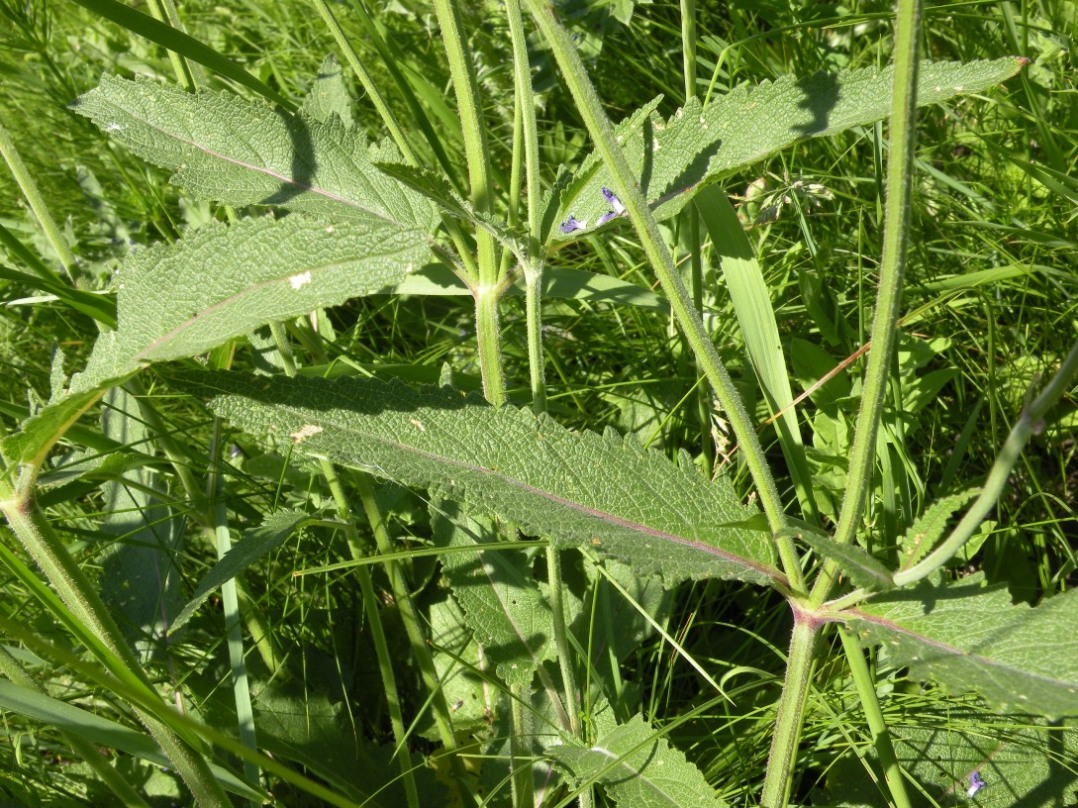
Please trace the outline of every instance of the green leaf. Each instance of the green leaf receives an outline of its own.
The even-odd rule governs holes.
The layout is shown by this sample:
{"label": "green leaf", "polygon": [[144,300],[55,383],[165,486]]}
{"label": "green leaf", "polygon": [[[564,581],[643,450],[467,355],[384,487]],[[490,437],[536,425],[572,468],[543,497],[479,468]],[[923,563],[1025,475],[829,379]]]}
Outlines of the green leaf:
{"label": "green leaf", "polygon": [[277,221],[271,216],[240,221],[229,227],[216,222],[206,225],[175,244],[154,246],[132,254],[117,272],[119,330],[101,333],[84,371],[73,376],[69,390],[21,425],[22,431],[6,438],[2,445],[6,457],[28,463],[94,401],[100,390],[133,374],[147,363],[197,355],[268,322],[288,319],[396,284],[429,259],[429,250],[420,235],[375,218],[343,222],[293,214]]}
{"label": "green leaf", "polygon": [[[910,790],[915,808],[934,806],[980,806],[984,808],[1059,808],[1061,796],[1075,794],[1078,776],[1065,762],[1078,755],[1078,733],[1072,725],[1046,727],[1045,722],[1022,715],[994,716],[963,706],[947,705],[946,711],[923,711],[915,717],[919,727],[905,722],[894,728],[892,734],[896,755],[905,776],[915,785]],[[850,753],[828,768],[826,794],[815,793],[812,804],[848,808],[890,804],[881,773],[872,774],[869,762]],[[972,772],[978,771],[985,784],[973,800],[966,798]]]}
{"label": "green leaf", "polygon": [[546,535],[558,546],[581,546],[632,563],[641,574],[660,573],[669,580],[717,577],[768,583],[786,580],[774,567],[775,551],[769,536],[736,525],[752,515],[722,478],[713,483],[651,451],[613,434],[573,433],[544,416],[508,406],[495,410],[478,398],[447,389],[413,390],[401,384],[368,379],[261,378],[232,373],[176,373],[172,378],[193,393],[211,399],[210,408],[246,431],[265,435],[295,451],[355,467],[411,485],[429,487],[447,498],[462,500],[479,512],[496,513],[530,533]]}
{"label": "green leaf", "polygon": [[[678,213],[692,197],[691,190],[702,183],[739,170],[801,140],[838,133],[855,126],[871,124],[889,115],[891,105],[892,71],[890,67],[882,71],[872,68],[801,78],[789,76],[754,86],[741,86],[703,108],[694,97],[669,120],[636,112],[618,128],[619,141],[629,162],[639,175],[646,199],[655,206],[655,215],[661,220]],[[1026,61],[1015,56],[990,61],[921,63],[917,105],[939,103],[962,94],[981,92],[1015,75]],[[600,168],[562,194],[554,220],[562,221],[571,214],[592,223],[610,208],[600,193],[602,187],[613,185],[609,172]],[[553,230],[555,240],[579,237],[579,233],[567,236]],[[594,156],[589,156],[583,168],[594,166]]]}
{"label": "green leaf", "polygon": [[841,544],[822,534],[807,530],[802,537],[805,542],[824,557],[838,562],[840,568],[849,578],[853,585],[873,590],[882,590],[894,588],[892,573],[879,561],[862,548],[852,544]]}
{"label": "green leaf", "polygon": [[802,439],[774,309],[762,269],[732,206],[723,192],[716,188],[706,188],[696,196],[696,204],[711,239],[735,311],[748,355],[772,415],[776,415],[775,425],[781,449],[788,465],[802,511],[811,522],[817,518],[818,510],[813,491],[813,482]]}
{"label": "green leaf", "polygon": [[326,123],[334,114],[350,129],[354,124],[352,113],[353,103],[340,64],[334,54],[329,54],[323,61],[313,84],[303,102],[302,109],[309,118]]}
{"label": "green leaf", "polygon": [[305,522],[312,518],[310,514],[293,511],[280,511],[266,517],[262,524],[250,530],[244,531],[243,539],[236,544],[209,571],[198,584],[192,597],[169,626],[169,634],[173,634],[188,622],[195,612],[209,597],[220,586],[240,574],[257,561],[281,545]]}
{"label": "green leaf", "polygon": [[1074,713],[1078,698],[1078,636],[1073,629],[1078,622],[1078,596],[1072,591],[1049,598],[1034,609],[1024,604],[1013,605],[1005,585],[982,587],[983,576],[979,573],[952,584],[934,585],[924,582],[913,589],[888,593],[860,608],[845,612],[854,618],[850,624],[866,643],[884,644],[896,664],[909,666],[914,679],[935,679],[954,693],[976,690],[992,704],[1040,713],[1050,717]]}
{"label": "green leaf", "polygon": [[72,102],[73,110],[88,117],[120,143],[151,163],[177,171],[171,181],[197,196],[236,206],[259,205],[366,220],[375,216],[398,225],[423,231],[423,238],[435,222],[433,207],[425,198],[375,169],[373,162],[399,159],[394,149],[370,147],[362,134],[333,117],[323,122],[299,112],[294,115],[259,102],[247,101],[231,94],[206,90],[191,94],[174,87],[104,75],[99,86]]}
{"label": "green leaf", "polygon": [[967,490],[957,494],[941,498],[931,504],[899,540],[899,546],[903,561],[901,567],[905,569],[914,565],[930,552],[942,535],[952,514],[964,506],[980,494],[981,488]]}
{"label": "green leaf", "polygon": [[494,664],[500,678],[510,686],[529,686],[534,670],[545,660],[551,658],[553,647],[553,619],[551,607],[540,591],[525,554],[500,551],[482,553],[483,544],[497,544],[497,537],[487,520],[481,522],[459,512],[459,505],[443,500],[432,501],[432,522],[439,545],[453,547],[475,547],[481,551],[473,553],[453,552],[442,557],[443,569],[452,591],[490,662]]}
{"label": "green leaf", "polygon": [[547,752],[576,785],[599,782],[621,808],[687,808],[721,807],[725,805],[695,766],[687,761],[683,753],[659,736],[637,715],[623,725],[604,735],[589,748],[567,745],[550,747]]}
{"label": "green leaf", "polygon": [[[170,762],[148,735],[33,690],[19,686],[5,679],[0,679],[0,706],[53,728],[60,729],[93,742],[107,748],[119,750],[162,766],[170,766]],[[211,771],[225,789],[261,804],[263,796],[225,769],[210,763]]]}

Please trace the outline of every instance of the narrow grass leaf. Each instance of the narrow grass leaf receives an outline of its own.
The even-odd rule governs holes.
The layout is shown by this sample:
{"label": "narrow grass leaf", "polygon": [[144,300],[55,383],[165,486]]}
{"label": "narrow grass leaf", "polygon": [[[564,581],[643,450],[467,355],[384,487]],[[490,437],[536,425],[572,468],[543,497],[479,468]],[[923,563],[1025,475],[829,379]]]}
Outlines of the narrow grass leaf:
{"label": "narrow grass leaf", "polygon": [[605,734],[591,746],[580,747],[567,744],[548,748],[547,752],[576,785],[599,783],[620,808],[720,808],[726,805],[716,794],[699,769],[685,759],[684,754],[655,733],[637,714],[625,724]]}
{"label": "narrow grass leaf", "polygon": [[1024,604],[1013,605],[1005,584],[986,588],[979,573],[952,584],[934,585],[924,582],[912,589],[887,593],[858,609],[849,611],[852,626],[866,643],[884,644],[894,664],[910,666],[911,676],[920,680],[934,678],[955,694],[975,690],[993,705],[1040,713],[1050,717],[1075,714],[1078,703],[1078,636],[1073,629],[1078,621],[1078,596],[1072,591],[1049,598],[1034,609]]}
{"label": "narrow grass leaf", "polygon": [[[5,679],[0,679],[0,704],[3,708],[35,720],[49,727],[57,728],[107,748],[118,750],[161,766],[168,767],[172,764],[149,735],[30,689],[22,687]],[[246,799],[262,803],[263,796],[227,770],[210,763],[211,770],[225,789]]]}
{"label": "narrow grass leaf", "polygon": [[763,276],[763,272],[732,206],[720,189],[712,187],[701,190],[695,201],[713,244],[739,324],[746,350],[772,414],[782,413],[775,422],[781,448],[788,465],[802,510],[807,520],[814,521],[818,513],[813,490],[813,482],[798,424],[786,362],[769,290]]}
{"label": "narrow grass leaf", "polygon": [[177,372],[172,378],[194,394],[208,399],[214,412],[251,433],[265,435],[294,451],[357,467],[407,484],[431,488],[446,498],[461,500],[480,513],[496,513],[529,533],[546,535],[558,546],[585,546],[632,564],[642,573],[659,573],[672,581],[717,577],[765,583],[786,580],[774,567],[775,550],[767,534],[732,525],[752,516],[723,478],[712,483],[657,453],[614,435],[571,432],[547,417],[509,406],[494,409],[478,398],[447,389],[414,390],[401,384],[368,379],[266,379],[238,374]]}
{"label": "narrow grass leaf", "polygon": [[140,36],[197,63],[204,65],[222,76],[250,89],[269,100],[287,109],[291,107],[289,100],[248,72],[240,65],[224,56],[209,46],[177,29],[117,0],[74,0],[74,2]]}
{"label": "narrow grass leaf", "polygon": [[[880,70],[874,68],[818,74],[807,78],[789,76],[754,86],[740,86],[703,109],[694,97],[669,120],[636,112],[617,131],[628,162],[636,171],[647,200],[655,206],[655,215],[661,220],[677,214],[692,198],[692,190],[702,183],[744,168],[800,140],[836,133],[883,119],[891,112],[892,68]],[[919,67],[918,106],[943,102],[962,94],[979,93],[1015,75],[1027,61],[1018,57],[1006,57],[990,61],[960,62],[925,62]],[[608,210],[600,189],[613,186],[610,172],[600,167],[561,196],[557,214],[548,217],[559,222],[572,214],[578,219],[593,222]],[[554,230],[555,239],[578,237],[579,233],[565,236]]]}
{"label": "narrow grass leaf", "polygon": [[427,231],[435,224],[434,209],[424,197],[378,171],[372,163],[399,159],[395,149],[368,145],[363,134],[332,116],[323,122],[301,111],[293,115],[281,109],[222,92],[204,90],[191,94],[174,87],[104,75],[97,87],[72,102],[73,111],[90,118],[114,140],[155,165],[175,170],[172,181],[196,196],[236,206],[257,205],[364,219],[375,216],[404,227]]}
{"label": "narrow grass leaf", "polygon": [[255,528],[245,531],[241,540],[218,562],[209,570],[196,587],[193,595],[169,626],[169,634],[173,634],[185,625],[199,608],[220,586],[243,572],[250,566],[276,549],[295,533],[300,526],[312,518],[310,514],[294,511],[280,511],[266,517],[262,524]]}

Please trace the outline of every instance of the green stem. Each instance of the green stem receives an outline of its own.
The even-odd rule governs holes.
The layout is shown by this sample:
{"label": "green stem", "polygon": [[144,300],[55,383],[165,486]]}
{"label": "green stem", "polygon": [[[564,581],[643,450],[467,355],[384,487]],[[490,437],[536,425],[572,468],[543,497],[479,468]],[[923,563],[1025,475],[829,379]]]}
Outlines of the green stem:
{"label": "green stem", "polygon": [[77,260],[52,216],[37,186],[22,160],[6,128],[0,122],[0,151],[22,193],[69,278],[74,281],[73,271],[77,264]]}
{"label": "green stem", "polygon": [[884,771],[884,778],[892,797],[894,808],[913,808],[906,790],[902,771],[892,744],[890,734],[879,704],[874,680],[865,659],[865,655],[853,633],[843,626],[839,626],[839,633],[842,644],[865,715],[879,759]]}
{"label": "green stem", "polygon": [[1029,439],[1043,428],[1045,415],[1065,391],[1070,380],[1078,368],[1078,342],[1076,342],[1051,381],[1037,398],[1024,409],[1008,436],[989,473],[982,491],[947,539],[916,565],[893,575],[894,583],[899,586],[907,586],[925,578],[952,558],[970,537],[994,507],[1005,487],[1012,471]]}
{"label": "green stem", "polygon": [[[186,33],[180,20],[175,4],[170,0],[148,0],[148,7],[153,17],[159,21],[181,32]],[[167,53],[178,83],[187,92],[191,93],[195,92],[197,85],[189,63],[182,55],[170,49]]]}
{"label": "green stem", "polygon": [[[221,585],[222,604],[225,620],[226,638],[240,741],[251,750],[258,750],[257,736],[241,626],[242,620],[236,578],[231,578]],[[210,447],[210,467],[207,482],[207,500],[212,504],[211,521],[218,561],[222,561],[232,548],[221,465],[223,434],[223,422],[215,416]],[[259,782],[260,772],[250,760],[244,759],[244,773],[253,784]]]}
{"label": "green stem", "polygon": [[792,603],[795,619],[787,661],[786,674],[782,692],[777,707],[777,713],[769,759],[760,801],[761,808],[786,808],[791,781],[813,669],[815,648],[819,633],[819,625]]}
{"label": "green stem", "polygon": [[604,164],[613,176],[616,191],[625,207],[670,304],[676,320],[686,337],[703,371],[725,411],[736,436],[757,489],[758,496],[774,536],[785,572],[795,593],[803,592],[804,585],[794,541],[789,533],[783,506],[753,424],[735,387],[721,360],[678,272],[632,170],[618,144],[613,130],[568,33],[555,18],[553,7],[543,0],[527,0],[529,9],[551,47],[563,75]]}
{"label": "green stem", "polygon": [[[446,752],[450,753],[450,764],[454,773],[459,796],[466,804],[479,802],[469,786],[470,780],[459,755],[455,754],[457,743],[453,728],[450,708],[437,674],[427,637],[424,632],[421,619],[399,562],[388,560],[384,565],[401,619],[410,642],[413,655],[430,698],[432,712],[439,738]],[[380,554],[389,555],[395,550],[383,515],[377,503],[370,475],[358,472],[354,477],[357,490]]]}
{"label": "green stem", "polygon": [[[479,214],[493,214],[493,185],[488,166],[490,155],[471,55],[467,50],[457,3],[453,0],[435,0],[435,10],[440,26],[458,106],[469,176],[469,200]],[[477,228],[475,234],[478,262],[478,283],[473,291],[476,307],[476,323],[480,365],[482,373],[485,396],[490,403],[499,407],[506,399],[505,381],[502,366],[500,330],[498,313],[499,291],[495,237],[484,228]]]}
{"label": "green stem", "polygon": [[[392,658],[382,624],[377,595],[374,589],[369,568],[361,565],[356,568],[365,615],[369,626],[386,697],[393,734],[407,801],[409,808],[419,808],[419,798],[400,698],[392,663]],[[345,532],[351,555],[355,561],[364,556],[357,532],[350,504],[341,484],[335,467],[328,461],[322,460],[321,465],[323,475],[326,479],[335,502],[338,516],[345,526]]]}
{"label": "green stem", "polygon": [[[908,227],[913,166],[914,120],[918,63],[917,56],[920,16],[920,0],[899,0],[896,27],[895,64],[882,257],[875,315],[871,334],[872,350],[869,354],[863,393],[848,464],[847,486],[835,533],[835,541],[849,544],[856,534],[863,515],[872,481],[877,437],[888,385],[901,303],[903,276],[908,244]],[[811,605],[818,606],[828,598],[839,570],[837,562],[827,561],[813,587]]]}
{"label": "green stem", "polygon": [[541,301],[543,270],[543,258],[539,244],[541,233],[541,201],[538,135],[535,113],[536,104],[531,77],[531,71],[519,0],[505,0],[513,53],[516,104],[521,123],[524,149],[529,241],[529,255],[524,264],[526,317],[529,372],[533,411],[538,414],[546,411],[545,363],[542,336]]}
{"label": "green stem", "polygon": [[[142,691],[159,698],[99,595],[71,557],[49,523],[25,493],[16,496],[8,482],[0,480],[0,507],[13,531],[79,624],[99,646],[91,649],[114,675]],[[225,808],[229,803],[226,794],[211,772],[204,756],[185,741],[171,728],[145,709],[133,704],[132,708],[160,746],[200,805]],[[31,489],[21,485],[18,490],[24,492]]]}

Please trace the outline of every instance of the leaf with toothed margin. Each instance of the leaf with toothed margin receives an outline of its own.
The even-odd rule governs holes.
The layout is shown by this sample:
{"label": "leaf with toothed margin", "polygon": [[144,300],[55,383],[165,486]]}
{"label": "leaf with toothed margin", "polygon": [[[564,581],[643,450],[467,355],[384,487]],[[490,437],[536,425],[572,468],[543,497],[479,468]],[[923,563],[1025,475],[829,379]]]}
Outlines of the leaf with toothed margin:
{"label": "leaf with toothed margin", "polygon": [[416,389],[372,379],[261,378],[226,372],[176,373],[169,377],[182,388],[209,400],[211,410],[248,432],[266,436],[292,450],[358,468],[465,503],[473,512],[497,514],[528,532],[543,535],[559,546],[582,546],[632,564],[641,574],[659,573],[669,582],[716,577],[786,585],[785,577],[775,568],[775,550],[769,534],[744,527],[755,511],[741,504],[725,479],[712,482],[617,434],[574,433],[543,416],[510,406],[494,409],[480,399],[448,389]]}
{"label": "leaf with toothed margin", "polygon": [[338,220],[295,214],[278,221],[271,216],[242,220],[230,226],[213,222],[191,233],[179,242],[142,249],[128,257],[117,272],[118,329],[100,334],[84,371],[74,375],[66,395],[52,402],[2,443],[6,458],[28,463],[94,399],[97,391],[122,380],[150,362],[195,356],[267,323],[293,318],[401,283],[411,271],[429,260],[430,252],[419,231],[402,229],[378,218]]}
{"label": "leaf with toothed margin", "polygon": [[726,804],[709,784],[701,771],[666,740],[649,727],[641,716],[637,715],[624,724],[604,733],[593,743],[586,747],[567,744],[549,747],[547,752],[570,778],[574,785],[599,782],[620,808],[724,808]]}
{"label": "leaf with toothed margin", "polygon": [[[774,81],[738,87],[703,108],[694,97],[669,120],[636,111],[616,129],[617,139],[657,219],[663,220],[676,214],[691,200],[697,186],[747,167],[788,146],[808,138],[829,135],[884,119],[891,111],[893,69],[868,68],[802,77],[786,76]],[[919,67],[917,101],[919,106],[942,102],[964,94],[979,93],[1015,75],[1028,60],[1018,57],[1006,57],[990,61],[952,62],[923,62]],[[587,159],[569,187],[552,201],[543,222],[562,222],[571,214],[591,225],[610,208],[600,192],[603,187],[616,188],[609,170],[599,166],[594,154]],[[549,226],[545,228],[557,242],[577,238],[595,227],[565,235]]]}
{"label": "leaf with toothed margin", "polygon": [[149,162],[176,171],[171,181],[196,196],[236,206],[272,206],[342,218],[374,216],[403,227],[428,231],[436,221],[432,205],[420,195],[374,168],[374,162],[399,160],[399,154],[390,146],[369,146],[362,133],[333,116],[321,121],[302,110],[293,114],[258,101],[249,101],[230,93],[207,90],[189,93],[179,88],[142,80],[132,81],[105,74],[98,86],[70,104],[73,111],[90,118],[116,141]]}
{"label": "leaf with toothed margin", "polygon": [[934,585],[924,581],[914,588],[882,594],[870,603],[843,613],[853,619],[848,622],[866,644],[883,644],[897,665],[909,665],[912,678],[937,680],[954,693],[977,691],[990,703],[1055,717],[1078,714],[1078,632],[1078,595],[1073,591],[1051,597],[1036,607],[1012,603],[1005,585],[983,587],[983,574],[977,573],[956,583]]}

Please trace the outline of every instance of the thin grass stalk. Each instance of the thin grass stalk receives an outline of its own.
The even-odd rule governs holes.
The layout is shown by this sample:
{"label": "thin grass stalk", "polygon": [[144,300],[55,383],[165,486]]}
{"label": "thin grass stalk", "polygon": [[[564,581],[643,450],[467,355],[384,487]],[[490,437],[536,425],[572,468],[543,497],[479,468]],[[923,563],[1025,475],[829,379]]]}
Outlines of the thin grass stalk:
{"label": "thin grass stalk", "polygon": [[[169,49],[167,53],[178,83],[186,92],[193,93],[197,88],[197,84],[188,61],[176,51]],[[185,33],[174,3],[169,0],[148,0],[147,4],[152,16],[161,22]]]}
{"label": "thin grass stalk", "polygon": [[[258,750],[257,735],[241,627],[243,618],[240,608],[237,583],[234,577],[220,585],[234,701],[237,713],[237,722],[240,741],[252,750]],[[232,548],[221,463],[223,448],[223,422],[215,416],[209,450],[210,465],[206,488],[208,502],[212,504],[211,524],[218,561],[222,561]],[[244,759],[244,774],[253,783],[259,782],[260,773],[250,760]]]}
{"label": "thin grass stalk", "polygon": [[[390,136],[407,163],[413,166],[419,166],[419,160],[396,116],[371,74],[365,67],[325,0],[311,0],[344,56],[346,62],[360,82],[379,115]],[[478,271],[469,246],[457,222],[449,217],[443,217],[443,222],[464,268],[464,280],[470,287],[477,282]],[[366,25],[369,34],[374,34],[374,41],[383,57],[384,63],[389,67],[392,62],[366,11],[358,1],[352,4],[359,17]],[[424,120],[422,110],[414,103],[413,115],[416,120]],[[447,157],[443,161],[443,171],[448,163]],[[450,268],[456,270],[454,264],[450,262]],[[407,93],[406,98],[415,99]]]}
{"label": "thin grass stalk", "polygon": [[[871,336],[873,348],[869,355],[864,381],[864,388],[848,462],[847,486],[834,537],[836,541],[845,544],[853,541],[863,516],[872,482],[877,440],[897,338],[897,324],[900,312],[903,277],[908,247],[908,229],[912,176],[918,49],[921,9],[919,0],[899,0],[897,7],[894,82],[885,206],[885,219],[879,285]],[[814,585],[811,604],[819,607],[829,596],[838,573],[838,563],[827,560]]]}
{"label": "thin grass stalk", "polygon": [[913,808],[905,787],[905,782],[876,693],[876,683],[871,674],[862,649],[854,634],[843,626],[838,629],[841,641],[862,706],[878,757],[883,768],[884,778],[893,801],[893,808]]}
{"label": "thin grass stalk", "polygon": [[795,593],[803,591],[803,584],[799,561],[793,539],[788,530],[782,502],[753,424],[736,389],[719,356],[668,251],[636,179],[617,143],[615,134],[568,33],[555,17],[553,7],[542,0],[527,0],[529,10],[549,43],[576,104],[605,165],[614,178],[615,189],[626,209],[648,258],[668,299],[675,317],[730,421],[757,489],[758,497],[774,536],[784,570]]}
{"label": "thin grass stalk", "polygon": [[[360,564],[356,569],[364,611],[374,647],[376,659],[385,692],[387,705],[408,808],[419,808],[418,790],[408,740],[408,732],[404,722],[400,696],[377,596],[374,589],[369,568]],[[350,555],[355,562],[366,557],[356,529],[356,516],[342,484],[336,467],[329,460],[319,460],[321,471],[333,498],[338,518],[342,524]],[[273,323],[271,329],[286,375],[293,378],[298,372],[284,326],[279,323]],[[316,348],[317,361],[326,362],[326,357]]]}
{"label": "thin grass stalk", "polygon": [[[29,496],[17,496],[7,481],[0,481],[0,506],[11,528],[84,632],[94,639],[93,651],[105,667],[140,691],[159,698],[97,592],[71,557],[45,517],[36,507]],[[137,704],[131,704],[134,710],[171,762],[200,805],[224,808],[230,804],[226,794],[211,772],[204,756],[158,718]]]}
{"label": "thin grass stalk", "polygon": [[[683,72],[685,102],[695,97],[697,80],[697,28],[695,0],[681,0]],[[690,262],[690,288],[694,307],[697,312],[703,311],[703,269],[701,249],[700,217],[694,206],[687,206],[686,212],[688,227],[688,247]],[[704,463],[705,471],[710,478],[714,472],[715,447],[711,429],[712,396],[708,384],[698,384],[696,388],[698,417],[700,421],[700,448]],[[703,381],[703,373],[697,361],[696,370],[699,378]]]}
{"label": "thin grass stalk", "polygon": [[[367,566],[358,566],[356,570],[365,615],[369,626],[386,698],[402,779],[409,808],[419,808],[419,798],[410,749],[408,745],[408,732],[404,722],[400,696],[392,663],[392,659],[381,618],[378,598],[373,586],[370,570]],[[350,552],[354,560],[364,557],[355,526],[355,519],[349,500],[342,487],[335,467],[323,459],[320,464],[336,505],[338,517],[342,520]]]}
{"label": "thin grass stalk", "polygon": [[[450,758],[450,765],[456,781],[456,792],[462,804],[471,805],[480,801],[469,785],[470,780],[457,751],[458,746],[453,728],[450,708],[437,674],[429,644],[407,582],[397,561],[386,561],[385,566],[391,589],[425,687],[428,693],[432,712],[439,739]],[[370,475],[358,472],[354,479],[361,503],[373,533],[379,552],[384,555],[392,554],[394,548],[382,513],[378,505]]]}
{"label": "thin grass stalk", "polygon": [[[459,186],[455,168],[426,112],[397,64],[398,56],[387,43],[381,31],[362,0],[351,0],[350,5],[364,29],[364,34],[379,53],[383,66],[392,78],[409,110],[410,116],[409,120],[418,125],[444,174],[454,187]],[[365,90],[369,83],[364,82]],[[374,86],[372,80],[369,85]]]}
{"label": "thin grass stalk", "polygon": [[[74,733],[59,728],[59,734],[78,756],[82,758],[102,781],[122,802],[126,808],[149,808],[149,806],[126,779],[122,773],[107,760],[96,744]],[[20,664],[5,647],[0,647],[0,673],[15,684],[43,695],[48,695],[35,679],[25,672]]]}
{"label": "thin grass stalk", "polygon": [[[490,155],[472,58],[465,39],[458,4],[453,0],[435,0],[435,8],[457,101],[469,178],[469,199],[479,214],[493,214],[493,183],[488,167]],[[495,237],[483,228],[477,228],[475,233],[478,261],[478,285],[472,290],[475,301],[478,350],[485,397],[492,405],[499,406],[507,400],[501,350],[499,314],[500,294]]]}
{"label": "thin grass stalk", "polygon": [[50,213],[47,205],[30,173],[21,158],[12,139],[0,121],[0,151],[23,195],[70,280],[74,281],[73,271],[77,264],[77,260],[68,244],[66,239]]}

